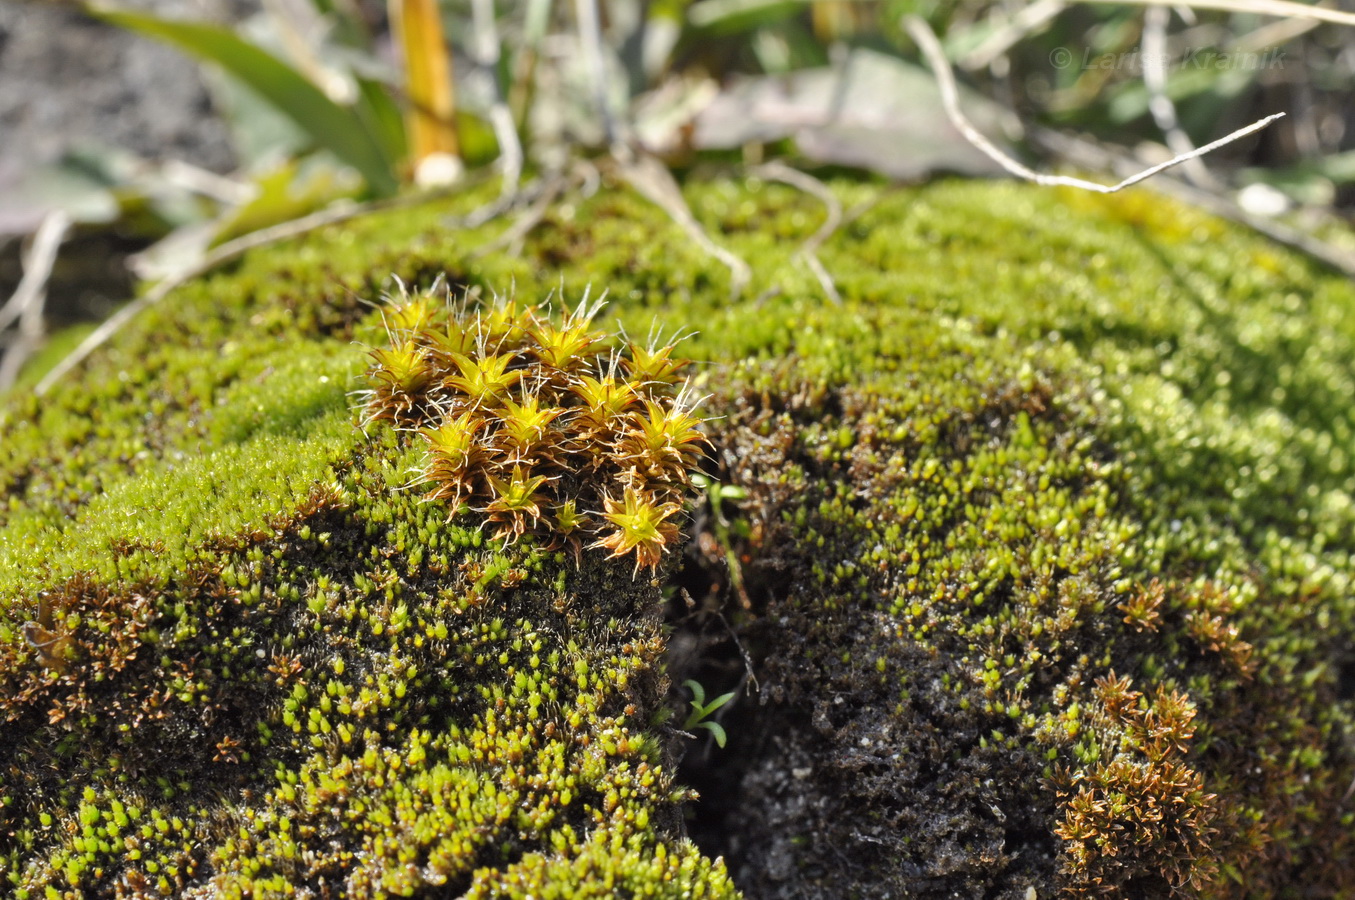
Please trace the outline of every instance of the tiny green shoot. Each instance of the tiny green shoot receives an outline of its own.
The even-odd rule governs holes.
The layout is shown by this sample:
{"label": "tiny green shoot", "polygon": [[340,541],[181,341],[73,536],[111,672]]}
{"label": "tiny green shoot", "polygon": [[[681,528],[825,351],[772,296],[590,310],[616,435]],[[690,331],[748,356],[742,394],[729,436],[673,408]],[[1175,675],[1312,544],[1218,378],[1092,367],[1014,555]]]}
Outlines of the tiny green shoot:
{"label": "tiny green shoot", "polygon": [[726,704],[736,696],[736,692],[725,693],[706,703],[704,686],[691,678],[682,683],[693,693],[693,699],[689,702],[692,709],[684,723],[683,730],[691,731],[696,728],[702,728],[708,730],[714,738],[718,747],[724,749],[727,739],[726,731],[719,723],[706,720],[709,716]]}

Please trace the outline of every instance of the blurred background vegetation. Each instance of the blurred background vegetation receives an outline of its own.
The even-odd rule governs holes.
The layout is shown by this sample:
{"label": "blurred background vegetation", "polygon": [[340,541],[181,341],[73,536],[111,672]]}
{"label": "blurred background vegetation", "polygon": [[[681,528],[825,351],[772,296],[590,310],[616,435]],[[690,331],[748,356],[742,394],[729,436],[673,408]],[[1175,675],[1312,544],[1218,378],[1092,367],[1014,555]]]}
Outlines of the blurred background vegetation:
{"label": "blurred background vegetation", "polygon": [[[203,0],[184,2],[61,3],[5,0],[0,7],[0,233],[0,381],[58,324],[102,318],[143,279],[151,282],[187,274],[236,239],[312,215],[489,178],[503,184],[502,213],[578,160],[650,157],[675,175],[778,161],[818,175],[848,172],[883,182],[926,178],[938,173],[995,174],[997,170],[945,121],[932,78],[900,23],[907,14],[922,17],[939,36],[966,91],[961,101],[980,129],[1035,168],[1098,175],[1110,181],[1278,111],[1289,115],[1278,125],[1173,172],[1172,180],[1236,219],[1278,221],[1343,265],[1351,249],[1343,225],[1355,203],[1351,92],[1355,48],[1355,16],[1328,2],[1317,7],[1250,0],[1185,4],[988,0]],[[52,262],[45,274],[38,232],[46,221]]]}

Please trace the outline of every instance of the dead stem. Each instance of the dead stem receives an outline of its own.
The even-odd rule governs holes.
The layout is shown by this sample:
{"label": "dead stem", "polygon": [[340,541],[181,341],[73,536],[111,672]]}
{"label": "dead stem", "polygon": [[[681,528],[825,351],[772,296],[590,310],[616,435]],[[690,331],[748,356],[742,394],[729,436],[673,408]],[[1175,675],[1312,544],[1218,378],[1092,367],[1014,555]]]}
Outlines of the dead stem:
{"label": "dead stem", "polygon": [[33,241],[23,259],[23,276],[15,292],[0,310],[0,335],[17,320],[18,327],[11,343],[0,359],[0,392],[13,385],[23,364],[36,347],[41,337],[47,285],[57,258],[59,248],[72,223],[66,213],[59,210],[47,213],[34,236]]}
{"label": "dead stem", "polygon": [[158,303],[178,287],[255,248],[298,237],[323,227],[340,223],[369,212],[427,201],[429,193],[394,199],[365,204],[342,203],[304,217],[250,233],[222,244],[204,255],[200,260],[182,272],[164,278],[142,295],[124,306],[103,323],[42,378],[34,390],[41,397],[67,374],[112,337],[142,311]]}
{"label": "dead stem", "polygon": [[707,254],[716,258],[730,269],[731,277],[730,293],[732,298],[738,297],[751,279],[751,269],[745,261],[717,244],[709,237],[691,212],[673,175],[660,161],[647,154],[616,152],[614,156],[624,179],[643,196],[662,208],[677,225]]}
{"label": "dead stem", "polygon": [[827,217],[818,230],[802,244],[797,253],[815,275],[830,300],[835,304],[841,304],[841,298],[834,281],[817,255],[817,251],[843,224],[843,216],[841,204],[826,184],[814,177],[779,162],[773,162],[755,168],[753,172],[765,178],[792,186],[819,199],[827,208]]}
{"label": "dead stem", "polygon": [[1001,151],[970,123],[959,108],[957,88],[950,65],[938,40],[924,20],[912,15],[903,18],[903,25],[919,47],[937,78],[943,106],[951,123],[968,141],[1012,175],[1046,186],[1066,186],[1106,194],[1118,192],[1173,167],[1206,154],[1260,130],[1286,114],[1282,113],[1273,114],[1206,145],[1139,172],[1114,185],[1108,186],[1073,177],[1048,175],[1035,172]]}
{"label": "dead stem", "polygon": [[[568,189],[569,177],[559,174],[544,177],[538,187],[539,191],[528,206],[505,232],[473,251],[472,257],[478,258],[507,248],[513,254],[519,254],[523,240],[544,220],[553,203]],[[505,212],[516,204],[511,203],[499,212]]]}

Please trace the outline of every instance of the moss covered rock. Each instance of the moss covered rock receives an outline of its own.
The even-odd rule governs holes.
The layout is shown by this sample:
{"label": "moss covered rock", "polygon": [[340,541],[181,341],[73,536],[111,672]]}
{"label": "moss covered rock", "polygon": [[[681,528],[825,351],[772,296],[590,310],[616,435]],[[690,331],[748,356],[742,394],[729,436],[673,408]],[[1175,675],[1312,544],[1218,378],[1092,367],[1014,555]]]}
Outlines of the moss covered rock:
{"label": "moss covered rock", "polygon": [[[834,188],[858,213],[819,251],[844,300],[832,305],[797,251],[824,220],[818,200],[777,185],[719,180],[687,187],[695,217],[753,267],[753,282],[731,301],[729,273],[646,201],[619,188],[559,201],[515,249],[495,244],[513,223],[458,224],[488,192],[375,215],[264,250],[174,293],[43,399],[17,392],[0,409],[0,883],[14,896],[734,896],[1025,896],[1109,892],[1131,897],[1325,895],[1355,892],[1355,723],[1355,535],[1355,289],[1290,252],[1146,193],[1099,197],[1004,184],[952,182],[898,192],[845,182]],[[606,287],[612,301],[600,318],[632,333],[699,329],[681,351],[697,360],[714,485],[698,503],[688,553],[648,572],[589,548],[580,563],[544,535],[501,547],[473,513],[455,517],[417,485],[424,444],[384,424],[358,428],[367,349],[386,340],[374,303],[395,277],[421,286],[444,274],[459,289],[536,300]],[[711,694],[742,685],[745,652],[756,676],[719,715],[729,746],[692,745],[665,723],[669,674],[698,676]],[[740,642],[720,644],[696,632],[722,608]],[[671,643],[706,647],[694,656],[671,656],[664,614],[682,627]]]}

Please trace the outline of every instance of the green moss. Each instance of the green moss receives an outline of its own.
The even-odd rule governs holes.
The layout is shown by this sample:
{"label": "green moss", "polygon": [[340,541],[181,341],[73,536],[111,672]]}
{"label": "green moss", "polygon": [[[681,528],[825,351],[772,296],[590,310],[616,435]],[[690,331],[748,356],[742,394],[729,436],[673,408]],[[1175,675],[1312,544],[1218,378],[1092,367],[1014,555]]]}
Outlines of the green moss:
{"label": "green moss", "polygon": [[532,299],[605,286],[613,301],[600,318],[634,335],[700,328],[682,351],[697,360],[724,504],[693,553],[749,602],[741,621],[769,704],[732,706],[720,788],[700,801],[721,814],[750,896],[1019,895],[1108,886],[1134,896],[1348,891],[1355,825],[1341,798],[1355,776],[1355,704],[1349,690],[1355,493],[1355,292],[1343,281],[1257,238],[1144,193],[1099,197],[997,183],[951,182],[897,192],[837,183],[844,206],[874,201],[819,250],[844,300],[833,306],[795,251],[824,220],[819,202],[782,185],[720,181],[687,188],[696,218],[754,267],[745,298],[729,300],[729,274],[653,207],[620,188],[558,203],[515,253],[476,254],[510,226],[502,220],[468,232],[453,223],[489,192],[377,215],[256,252],[151,309],[42,402],[18,393],[0,407],[0,759],[0,878],[16,895],[150,893],[569,896],[733,894],[723,864],[686,842],[668,742],[652,720],[665,704],[661,580],[632,579],[633,567],[588,550],[581,565],[529,538],[507,551],[413,485],[424,452],[384,425],[359,430],[354,396],[368,347],[385,341],[373,304],[390,274],[423,286],[445,271],[456,286]]}
{"label": "green moss", "polygon": [[[195,401],[193,417],[180,434],[161,436],[161,445],[154,449],[109,427],[92,426],[93,438],[72,448],[74,472],[64,471],[60,461],[44,460],[43,485],[7,518],[5,539],[0,549],[0,595],[12,595],[37,580],[47,585],[85,570],[106,581],[165,578],[197,556],[194,552],[208,534],[232,534],[264,526],[272,515],[295,508],[316,483],[331,477],[330,464],[352,453],[356,441],[345,393],[357,369],[352,355],[334,356],[332,347],[300,344],[247,360],[234,376],[242,380],[220,390],[212,402]],[[135,544],[155,551],[118,554],[106,552],[119,544]],[[17,437],[37,442],[40,424]],[[109,454],[101,467],[98,454]]]}

